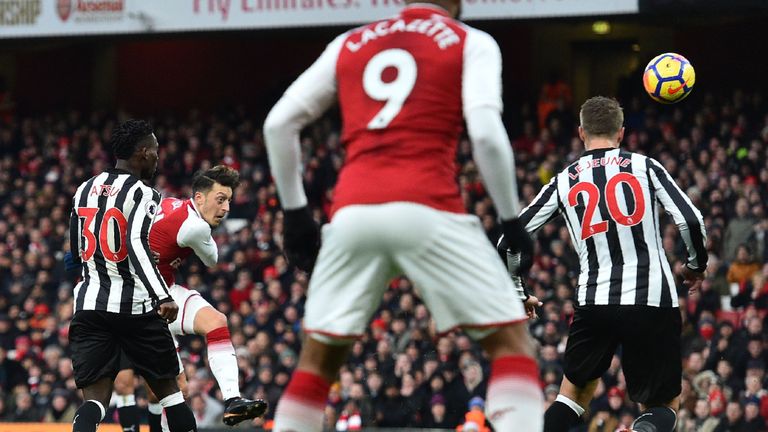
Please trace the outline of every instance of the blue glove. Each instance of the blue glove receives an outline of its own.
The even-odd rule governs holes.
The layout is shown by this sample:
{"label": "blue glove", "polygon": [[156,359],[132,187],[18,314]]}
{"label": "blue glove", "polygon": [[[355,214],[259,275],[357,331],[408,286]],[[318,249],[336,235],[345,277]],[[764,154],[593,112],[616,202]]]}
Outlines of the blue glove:
{"label": "blue glove", "polygon": [[64,254],[63,259],[64,267],[67,272],[78,271],[82,269],[82,263],[79,258],[75,258],[71,251],[69,251]]}

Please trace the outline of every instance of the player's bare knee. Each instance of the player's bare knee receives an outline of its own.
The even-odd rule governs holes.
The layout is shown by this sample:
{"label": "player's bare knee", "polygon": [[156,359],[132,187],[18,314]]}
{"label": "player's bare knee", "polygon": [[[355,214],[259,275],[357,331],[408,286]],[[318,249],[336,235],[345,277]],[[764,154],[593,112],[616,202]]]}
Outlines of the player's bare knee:
{"label": "player's bare knee", "polygon": [[226,315],[212,308],[213,312],[211,322],[213,329],[224,327],[228,327],[228,323]]}
{"label": "player's bare knee", "polygon": [[528,333],[525,323],[516,323],[501,327],[497,330],[479,340],[480,345],[486,350],[491,359],[513,355],[522,355],[530,357],[535,357],[535,348],[533,342]]}
{"label": "player's bare knee", "polygon": [[228,328],[227,316],[211,307],[205,307],[200,310],[195,318],[194,322],[195,332],[198,334],[204,335],[212,331],[223,327]]}
{"label": "player's bare knee", "polygon": [[303,370],[323,377],[330,381],[334,379],[339,369],[344,362],[351,347],[351,341],[337,339],[320,341],[313,335],[305,339],[305,343],[301,353],[297,367]]}
{"label": "player's bare knee", "polygon": [[170,379],[152,380],[148,379],[147,382],[150,388],[155,395],[158,400],[161,400],[168,396],[179,392],[179,388],[176,379]]}

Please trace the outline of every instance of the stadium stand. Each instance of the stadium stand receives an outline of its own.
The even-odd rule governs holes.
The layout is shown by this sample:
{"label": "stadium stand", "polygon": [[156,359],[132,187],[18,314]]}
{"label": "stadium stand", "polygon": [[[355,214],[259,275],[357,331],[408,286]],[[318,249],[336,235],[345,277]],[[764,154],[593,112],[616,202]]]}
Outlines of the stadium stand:
{"label": "stadium stand", "polygon": [[[690,296],[678,282],[684,322],[683,408],[679,414],[678,431],[685,432],[743,422],[748,431],[765,431],[768,412],[767,342],[768,282],[768,103],[763,94],[736,91],[726,95],[694,95],[696,101],[667,108],[637,96],[624,101],[627,131],[624,147],[658,158],[704,214],[712,265],[701,292]],[[66,250],[70,200],[78,183],[111,164],[105,147],[116,119],[113,114],[72,112],[0,120],[0,422],[71,422],[80,397],[74,386],[66,332],[72,315],[72,287],[77,275],[65,273],[61,259]],[[262,120],[238,109],[221,115],[196,112],[152,119],[161,147],[156,187],[166,196],[188,196],[193,172],[221,162],[240,170],[244,182],[238,187],[227,224],[213,234],[220,247],[220,265],[210,270],[193,260],[179,269],[180,282],[199,291],[228,317],[239,363],[244,397],[265,398],[274,407],[297,361],[307,276],[294,271],[280,254],[282,219],[259,128]],[[357,430],[358,425],[385,427],[455,427],[464,421],[471,399],[485,394],[488,365],[478,347],[460,332],[437,336],[415,286],[403,277],[392,281],[365,337],[355,343],[348,361],[327,398],[327,430]],[[550,403],[557,393],[568,322],[572,316],[578,260],[562,223],[547,224],[537,236],[537,257],[528,283],[544,304],[539,319],[529,325],[539,344],[542,390]],[[541,186],[582,151],[569,110],[553,110],[540,126],[534,101],[508,108],[521,198],[528,203]],[[343,156],[337,123],[330,115],[302,134],[307,192],[317,220],[324,221]],[[201,339],[191,336],[182,340],[182,354],[189,379],[190,402],[201,428],[220,426],[221,401],[207,367]],[[639,411],[627,398],[618,358],[600,384],[584,431],[612,431],[631,420]],[[457,154],[460,187],[467,210],[480,217],[491,242],[499,236],[495,215],[464,139]],[[670,219],[662,216],[664,246],[678,278],[685,247]],[[249,426],[269,426],[269,415]],[[139,405],[147,405],[140,391]]]}

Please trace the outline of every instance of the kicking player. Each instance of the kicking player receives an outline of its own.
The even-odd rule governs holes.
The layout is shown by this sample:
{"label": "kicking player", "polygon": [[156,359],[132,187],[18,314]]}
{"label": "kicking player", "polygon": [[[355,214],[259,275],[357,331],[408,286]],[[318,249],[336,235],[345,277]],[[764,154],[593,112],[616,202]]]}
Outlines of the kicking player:
{"label": "kicking player", "polygon": [[[225,404],[223,422],[230,426],[263,415],[267,408],[266,402],[261,400],[251,400],[241,397],[239,390],[237,359],[230,338],[226,316],[215,309],[197,291],[188,289],[175,283],[175,271],[185,259],[194,252],[208,268],[216,265],[218,258],[218,247],[211,235],[211,229],[219,226],[229,211],[229,204],[239,181],[238,171],[223,165],[219,165],[195,175],[192,186],[193,194],[192,199],[164,198],[161,202],[160,209],[150,233],[150,244],[152,251],[158,254],[158,268],[179,308],[178,319],[168,326],[173,336],[194,334],[206,336],[209,366],[220,387]],[[138,432],[138,415],[132,415],[137,410],[125,408],[135,405],[134,390],[134,375],[132,369],[123,369],[118,376],[115,385],[118,392],[118,409],[124,430],[128,430],[135,424]],[[150,403],[150,432],[160,431],[162,407],[156,401]],[[186,389],[186,377],[182,372],[178,377],[180,387],[184,393]],[[125,419],[123,413],[128,413]]]}

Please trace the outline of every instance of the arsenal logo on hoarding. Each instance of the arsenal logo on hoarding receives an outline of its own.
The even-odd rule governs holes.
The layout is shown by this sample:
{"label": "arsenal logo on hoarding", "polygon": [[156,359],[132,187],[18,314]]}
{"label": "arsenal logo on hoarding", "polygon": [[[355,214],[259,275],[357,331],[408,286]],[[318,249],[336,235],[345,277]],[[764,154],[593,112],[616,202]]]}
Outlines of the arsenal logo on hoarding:
{"label": "arsenal logo on hoarding", "polygon": [[72,5],[71,0],[57,0],[57,12],[62,21],[66,21],[70,15],[72,10]]}

